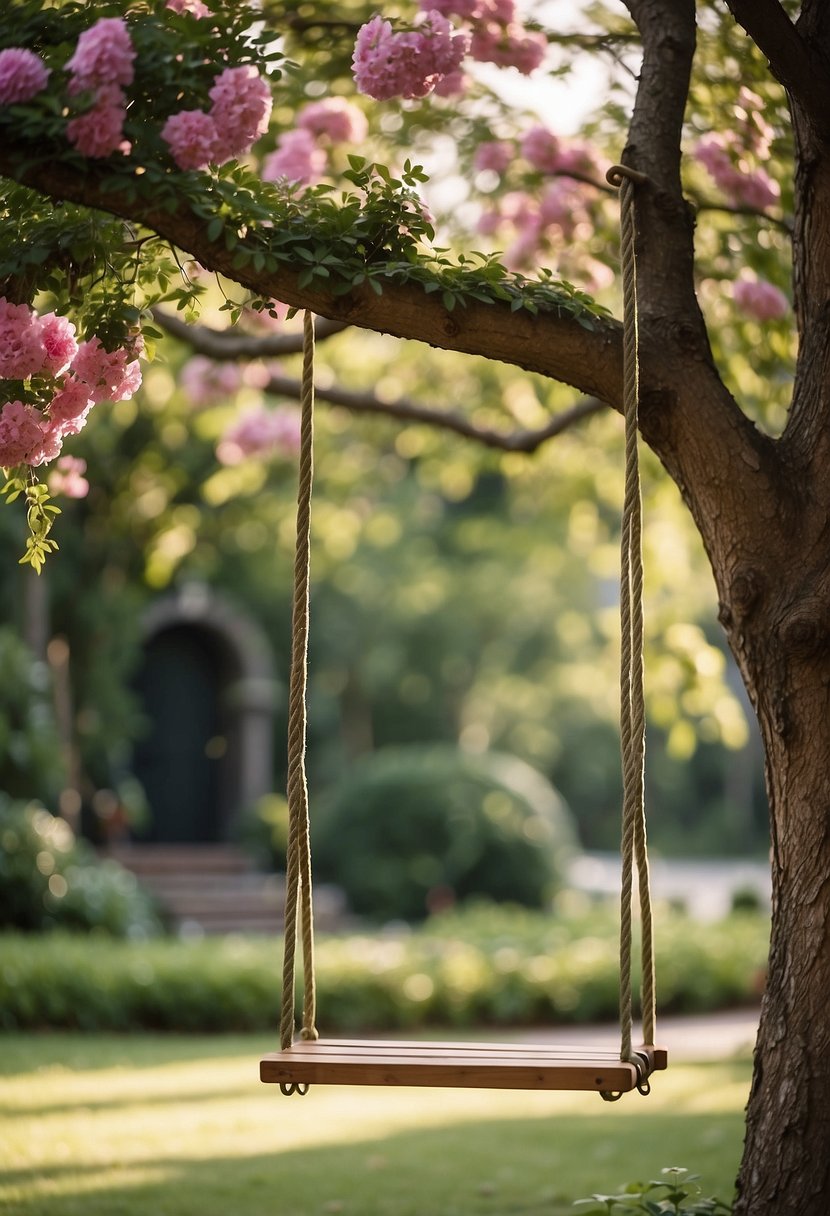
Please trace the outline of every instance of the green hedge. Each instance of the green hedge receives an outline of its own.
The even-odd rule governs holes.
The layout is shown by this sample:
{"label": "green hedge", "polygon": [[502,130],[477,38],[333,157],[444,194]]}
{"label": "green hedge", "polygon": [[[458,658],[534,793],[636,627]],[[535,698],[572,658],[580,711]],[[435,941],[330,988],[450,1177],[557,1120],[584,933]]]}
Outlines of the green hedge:
{"label": "green hedge", "polygon": [[[318,947],[319,1024],[324,1033],[440,1026],[555,1024],[616,1019],[618,964],[613,914],[606,912],[554,917],[504,907],[474,909],[432,919],[415,932],[320,939]],[[148,1029],[179,1031],[269,1030],[278,1023],[281,948],[276,941],[246,938],[118,942],[102,937],[54,933],[43,936],[0,934],[0,1029],[66,1028],[93,1031]],[[744,913],[707,927],[672,912],[661,915],[657,940],[659,1005],[664,1013],[714,1010],[757,999],[768,943],[768,924],[763,916]]]}

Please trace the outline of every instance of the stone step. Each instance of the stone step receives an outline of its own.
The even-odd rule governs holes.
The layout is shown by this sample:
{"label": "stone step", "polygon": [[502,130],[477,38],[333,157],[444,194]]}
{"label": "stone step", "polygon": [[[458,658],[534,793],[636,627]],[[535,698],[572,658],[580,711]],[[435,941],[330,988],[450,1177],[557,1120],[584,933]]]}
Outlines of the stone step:
{"label": "stone step", "polygon": [[[232,845],[150,845],[131,844],[109,847],[102,855],[116,860],[135,875],[143,887],[158,900],[174,932],[185,935],[243,933],[280,936],[283,927],[284,879],[282,875],[269,874],[256,870],[247,856]],[[323,886],[314,888],[315,924],[325,929],[337,929],[344,912],[344,902],[339,890]]]}

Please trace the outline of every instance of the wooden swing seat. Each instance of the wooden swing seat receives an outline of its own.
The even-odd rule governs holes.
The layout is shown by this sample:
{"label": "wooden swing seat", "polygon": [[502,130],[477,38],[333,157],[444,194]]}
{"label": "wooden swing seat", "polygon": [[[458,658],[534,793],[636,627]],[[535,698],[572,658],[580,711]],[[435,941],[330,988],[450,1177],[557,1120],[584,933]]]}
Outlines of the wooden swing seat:
{"label": "wooden swing seat", "polygon": [[[285,1085],[325,1084],[545,1090],[578,1090],[619,1093],[633,1091],[641,1079],[636,1066],[620,1059],[618,1051],[515,1044],[346,1040],[298,1041],[285,1050],[265,1055],[260,1064],[260,1081]],[[667,1068],[667,1051],[649,1046],[636,1049],[648,1060],[646,1073]]]}

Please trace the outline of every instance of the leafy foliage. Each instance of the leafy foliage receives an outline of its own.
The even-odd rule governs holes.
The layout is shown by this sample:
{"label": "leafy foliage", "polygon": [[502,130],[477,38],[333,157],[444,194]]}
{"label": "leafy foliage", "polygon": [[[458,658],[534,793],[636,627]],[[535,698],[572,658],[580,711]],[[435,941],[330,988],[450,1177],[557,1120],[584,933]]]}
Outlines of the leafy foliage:
{"label": "leafy foliage", "polygon": [[681,1167],[668,1167],[662,1170],[663,1177],[646,1183],[632,1183],[617,1195],[594,1195],[590,1198],[576,1201],[576,1206],[583,1206],[587,1216],[599,1216],[603,1214],[640,1212],[653,1216],[685,1213],[689,1216],[715,1216],[719,1213],[728,1216],[731,1208],[718,1199],[702,1196],[698,1176]]}

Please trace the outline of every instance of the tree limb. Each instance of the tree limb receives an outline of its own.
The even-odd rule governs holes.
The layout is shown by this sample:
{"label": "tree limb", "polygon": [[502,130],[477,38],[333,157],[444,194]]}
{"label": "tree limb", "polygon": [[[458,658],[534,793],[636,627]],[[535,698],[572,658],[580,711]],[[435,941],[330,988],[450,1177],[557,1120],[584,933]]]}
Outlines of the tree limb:
{"label": "tree limb", "polygon": [[[303,336],[301,332],[280,333],[265,335],[254,335],[234,329],[218,330],[205,325],[188,324],[179,317],[161,308],[153,308],[153,318],[165,332],[187,344],[196,352],[217,361],[252,360],[263,358],[275,358],[300,353],[303,348]],[[315,324],[315,336],[318,343],[348,328],[346,324],[321,318]]]}
{"label": "tree limb", "polygon": [[[720,555],[719,521],[727,510],[739,531],[750,535],[757,526],[759,495],[773,484],[779,461],[772,441],[760,434],[739,410],[715,368],[705,323],[695,295],[693,216],[683,194],[680,171],[682,134],[695,46],[695,0],[625,0],[642,37],[643,63],[623,163],[646,174],[649,181],[635,190],[637,285],[641,346],[640,429],[680,487],[710,554]],[[658,346],[664,360],[654,358]]]}
{"label": "tree limb", "polygon": [[805,116],[824,141],[830,139],[830,67],[824,57],[815,51],[801,35],[778,0],[727,0],[727,5],[735,18],[767,59],[772,73],[803,112]]}
{"label": "tree limb", "polygon": [[[420,422],[452,432],[491,448],[510,452],[533,453],[545,442],[605,408],[607,404],[595,399],[583,401],[555,416],[543,428],[522,429],[509,433],[476,425],[461,413],[427,407],[407,399],[385,401],[370,392],[359,393],[337,388],[317,385],[314,392],[318,398],[356,413],[370,413],[408,421]],[[189,325],[176,316],[158,308],[153,310],[154,318],[165,331],[188,345],[197,353],[218,361],[275,357],[299,353],[303,347],[303,334],[280,334],[257,337],[228,330],[218,330],[202,325]],[[269,395],[301,399],[302,381],[273,374],[262,390]],[[341,324],[317,319],[315,335],[318,341],[348,328]]]}
{"label": "tree limb", "polygon": [[[394,401],[383,401],[371,392],[360,393],[333,387],[315,386],[315,397],[356,413],[369,413],[407,421],[420,422],[449,431],[491,448],[510,452],[533,453],[543,444],[583,420],[607,408],[606,404],[595,399],[583,401],[555,416],[543,427],[536,429],[523,429],[508,433],[475,425],[465,416],[457,412],[426,407],[403,397]],[[302,388],[301,381],[281,376],[272,376],[264,388],[265,393],[300,400]]]}
{"label": "tree limb", "polygon": [[98,168],[88,164],[82,169],[54,158],[33,163],[26,150],[5,141],[0,146],[0,173],[56,200],[62,199],[113,214],[147,227],[196,259],[207,269],[222,275],[262,297],[277,299],[335,321],[428,343],[433,346],[503,361],[572,385],[587,396],[595,396],[619,408],[621,385],[621,326],[615,321],[597,318],[589,329],[571,315],[550,310],[532,315],[499,299],[489,304],[471,300],[449,312],[441,301],[441,292],[426,293],[420,283],[387,281],[380,296],[366,283],[351,289],[347,295],[335,295],[316,281],[300,286],[306,265],[283,266],[276,271],[256,270],[250,262],[240,270],[232,265],[234,256],[221,241],[208,239],[205,221],[191,212],[183,199],[170,210],[155,206],[152,198],[101,188]]}

